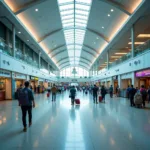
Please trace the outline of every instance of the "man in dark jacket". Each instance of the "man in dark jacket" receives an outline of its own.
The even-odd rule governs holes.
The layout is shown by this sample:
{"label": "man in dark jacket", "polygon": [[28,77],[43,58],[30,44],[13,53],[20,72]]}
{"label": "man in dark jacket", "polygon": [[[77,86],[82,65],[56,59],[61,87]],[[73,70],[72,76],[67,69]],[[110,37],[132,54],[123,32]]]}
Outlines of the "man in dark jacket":
{"label": "man in dark jacket", "polygon": [[105,88],[104,85],[103,85],[101,89],[102,100],[104,101],[105,104],[105,97],[106,93],[107,93]]}
{"label": "man in dark jacket", "polygon": [[93,101],[94,103],[98,103],[97,100],[97,99],[98,93],[97,95],[98,91],[98,87],[95,85],[94,84],[93,91]]}
{"label": "man in dark jacket", "polygon": [[114,97],[113,96],[113,86],[111,85],[109,89],[110,94],[110,98]]}
{"label": "man in dark jacket", "polygon": [[132,84],[130,89],[129,92],[130,104],[132,106],[130,107],[135,106],[134,101],[134,96],[136,92],[136,90],[133,86]]}
{"label": "man in dark jacket", "polygon": [[76,92],[75,86],[73,86],[70,90],[70,95],[71,101],[71,105],[74,105],[75,100]]}

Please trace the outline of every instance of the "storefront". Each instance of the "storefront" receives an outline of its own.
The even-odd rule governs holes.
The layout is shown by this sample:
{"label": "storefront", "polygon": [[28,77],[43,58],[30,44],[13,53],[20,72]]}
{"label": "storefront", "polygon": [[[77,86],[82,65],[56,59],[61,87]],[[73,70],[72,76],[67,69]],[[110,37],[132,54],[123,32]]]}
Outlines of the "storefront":
{"label": "storefront", "polygon": [[138,87],[141,87],[141,85],[144,85],[147,89],[150,85],[150,69],[146,69],[146,70],[139,71],[135,73],[135,77],[137,78],[138,83]]}
{"label": "storefront", "polygon": [[11,78],[11,72],[3,70],[0,70],[0,101],[3,100],[7,100],[12,99],[12,93]]}
{"label": "storefront", "polygon": [[114,91],[116,95],[116,89],[118,85],[118,75],[112,77],[114,90]]}
{"label": "storefront", "polygon": [[132,73],[125,73],[127,74],[122,74],[121,77],[121,89],[126,90],[128,86],[131,86],[132,82]]}
{"label": "storefront", "polygon": [[44,88],[47,89],[48,87],[48,80],[46,78],[44,81]]}
{"label": "storefront", "polygon": [[32,86],[32,90],[36,93],[38,92],[37,90],[38,84],[39,77],[38,79],[38,77],[30,76],[30,85]]}
{"label": "storefront", "polygon": [[15,86],[14,84],[15,88],[15,92],[20,86],[20,85],[24,85],[24,83],[27,79],[27,76],[23,74],[16,73],[12,73],[12,78],[13,78],[15,82],[14,81]]}

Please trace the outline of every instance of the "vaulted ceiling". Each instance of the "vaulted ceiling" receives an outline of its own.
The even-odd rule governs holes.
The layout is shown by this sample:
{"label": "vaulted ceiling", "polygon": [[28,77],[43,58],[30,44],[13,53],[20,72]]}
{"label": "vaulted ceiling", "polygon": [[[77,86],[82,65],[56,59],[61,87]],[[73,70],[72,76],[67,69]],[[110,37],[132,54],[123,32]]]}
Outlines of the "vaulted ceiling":
{"label": "vaulted ceiling", "polygon": [[142,2],[142,0],[3,0],[8,7],[9,7],[19,20],[33,37],[36,41],[43,49],[52,60],[58,67],[60,70],[66,66],[73,66],[71,65],[81,66],[90,69],[90,68],[97,58],[105,49],[113,39],[120,29],[125,24],[135,11]]}

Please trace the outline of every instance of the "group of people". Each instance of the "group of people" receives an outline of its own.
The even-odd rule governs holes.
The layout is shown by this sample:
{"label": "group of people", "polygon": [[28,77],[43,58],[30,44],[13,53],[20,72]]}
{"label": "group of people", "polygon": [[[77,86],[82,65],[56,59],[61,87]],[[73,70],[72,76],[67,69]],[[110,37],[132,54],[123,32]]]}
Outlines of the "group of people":
{"label": "group of people", "polygon": [[130,98],[130,103],[131,107],[134,106],[141,106],[145,107],[145,102],[147,99],[147,95],[148,97],[148,102],[150,102],[150,88],[149,86],[148,91],[144,86],[143,84],[140,89],[132,87],[134,86],[132,85],[130,86],[128,86],[127,91],[127,95],[129,100]]}

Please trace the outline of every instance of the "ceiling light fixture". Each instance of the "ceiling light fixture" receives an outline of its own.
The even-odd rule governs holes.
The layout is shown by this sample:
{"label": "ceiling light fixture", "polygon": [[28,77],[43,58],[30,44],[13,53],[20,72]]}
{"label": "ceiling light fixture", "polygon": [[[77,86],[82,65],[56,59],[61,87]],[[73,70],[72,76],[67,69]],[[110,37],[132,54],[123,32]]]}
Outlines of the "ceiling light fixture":
{"label": "ceiling light fixture", "polygon": [[29,42],[29,40],[26,41]]}
{"label": "ceiling light fixture", "polygon": [[96,38],[99,39],[99,37]]}
{"label": "ceiling light fixture", "polygon": [[110,14],[108,14],[108,17],[110,17]]}
{"label": "ceiling light fixture", "polygon": [[128,53],[126,53],[114,53],[117,55],[124,55]]}
{"label": "ceiling light fixture", "polygon": [[38,9],[36,7],[35,11],[38,12]]}
{"label": "ceiling light fixture", "polygon": [[21,34],[20,30],[18,33]]}
{"label": "ceiling light fixture", "polygon": [[96,44],[96,42],[93,43]]}
{"label": "ceiling light fixture", "polygon": [[140,34],[136,37],[141,38],[150,38],[150,34]]}
{"label": "ceiling light fixture", "polygon": [[[144,42],[136,42],[133,44],[138,45],[140,45],[146,43]],[[127,43],[131,45],[133,43],[131,42]]]}
{"label": "ceiling light fixture", "polygon": [[104,29],[103,25],[102,28],[103,29]]}
{"label": "ceiling light fixture", "polygon": [[112,12],[115,10],[111,9],[111,13]]}

